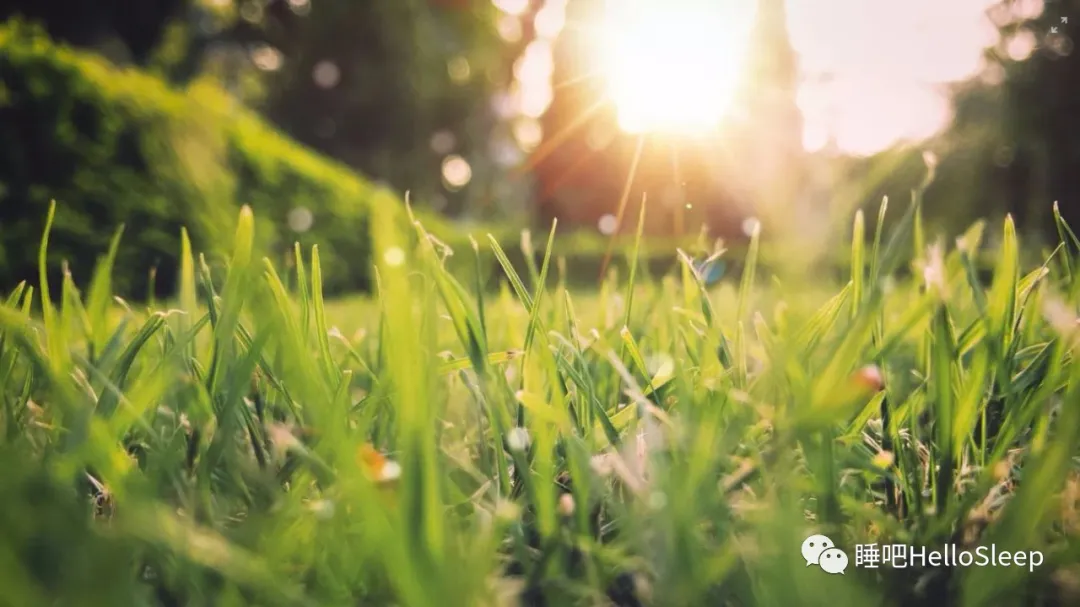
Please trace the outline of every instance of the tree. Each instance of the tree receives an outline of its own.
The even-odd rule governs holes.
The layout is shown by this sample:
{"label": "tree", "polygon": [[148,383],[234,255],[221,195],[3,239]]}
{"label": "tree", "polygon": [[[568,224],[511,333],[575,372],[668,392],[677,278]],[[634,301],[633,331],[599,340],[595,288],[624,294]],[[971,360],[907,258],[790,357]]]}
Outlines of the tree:
{"label": "tree", "polygon": [[[219,79],[240,101],[254,107],[293,138],[395,188],[411,191],[414,202],[457,213],[475,210],[476,202],[493,199],[493,185],[500,177],[488,148],[499,121],[487,101],[505,83],[513,57],[497,37],[493,23],[496,10],[488,0],[107,0],[71,4],[62,0],[20,0],[2,10],[1,17],[19,14],[44,24],[52,37],[74,45],[104,50],[113,59],[129,60],[161,74],[180,87],[207,76]],[[443,183],[443,165],[451,161],[457,173],[452,183]],[[123,42],[121,54],[107,49],[116,40]]]}
{"label": "tree", "polygon": [[42,23],[52,38],[72,45],[86,47],[100,47],[118,39],[132,60],[140,64],[147,62],[161,40],[170,21],[181,15],[190,0],[96,0],[92,2],[72,2],[65,0],[13,0],[0,7],[0,20],[7,20],[20,15],[26,19]]}
{"label": "tree", "polygon": [[[1080,57],[1075,53],[1073,40],[1080,23],[1068,23],[1070,17],[1080,19],[1080,0],[1057,0],[1047,2],[1043,13],[1034,19],[1002,20],[1006,43],[1031,36],[1035,41],[1035,52],[1025,61],[1003,61],[1006,67],[1005,92],[1008,132],[1014,139],[1022,162],[1015,167],[1016,178],[1033,182],[1032,190],[1038,196],[1029,213],[1031,223],[1043,228],[1050,228],[1050,202],[1059,201],[1064,218],[1074,226],[1080,225],[1080,177],[1075,170],[1080,163]],[[1003,4],[1016,14],[1022,3],[1017,0],[1008,0]]]}
{"label": "tree", "polygon": [[[207,35],[192,28],[182,76],[221,68],[231,49],[242,49],[246,67],[232,70],[225,77],[236,82],[258,75],[259,93],[245,98],[292,137],[400,190],[410,190],[414,201],[452,212],[463,212],[489,183],[485,176],[489,138],[496,122],[487,101],[501,79],[509,59],[497,40],[492,22],[493,8],[489,2],[464,2],[441,0],[405,0],[358,2],[351,0],[266,0],[257,11],[236,10],[228,21]],[[443,183],[443,163],[456,156],[472,175],[467,184]]]}
{"label": "tree", "polygon": [[955,231],[976,218],[1011,213],[1019,228],[1033,235],[1056,241],[1057,234],[1052,215],[1052,203],[1057,202],[1066,221],[1075,226],[1080,224],[1080,179],[1074,169],[1080,161],[1080,58],[1073,51],[1072,36],[1077,26],[1066,22],[1071,15],[1080,15],[1080,0],[1059,0],[1039,3],[1028,0],[1001,0],[987,14],[1000,30],[1000,43],[984,52],[988,67],[982,78],[960,84],[954,89],[955,121],[939,142],[943,152],[938,177],[927,196],[935,211]]}

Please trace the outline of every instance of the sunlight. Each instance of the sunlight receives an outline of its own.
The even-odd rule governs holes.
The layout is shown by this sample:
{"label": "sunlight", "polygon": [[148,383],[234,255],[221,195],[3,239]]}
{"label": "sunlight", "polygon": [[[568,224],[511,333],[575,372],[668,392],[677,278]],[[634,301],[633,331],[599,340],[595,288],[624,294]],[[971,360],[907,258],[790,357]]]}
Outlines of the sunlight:
{"label": "sunlight", "polygon": [[732,104],[745,64],[746,52],[754,16],[754,3],[741,0],[662,2],[658,0],[607,0],[597,38],[599,59],[608,94],[616,106],[620,128],[631,133],[656,132],[693,133],[715,128]]}

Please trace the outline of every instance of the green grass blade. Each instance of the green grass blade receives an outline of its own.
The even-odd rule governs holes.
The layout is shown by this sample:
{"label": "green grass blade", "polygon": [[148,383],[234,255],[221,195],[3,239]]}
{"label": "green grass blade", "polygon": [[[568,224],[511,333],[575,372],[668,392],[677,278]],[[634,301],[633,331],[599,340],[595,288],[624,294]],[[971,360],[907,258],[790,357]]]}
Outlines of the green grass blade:
{"label": "green grass blade", "polygon": [[68,369],[70,362],[70,357],[68,353],[68,345],[51,298],[47,274],[48,269],[47,256],[49,238],[56,212],[56,201],[51,201],[40,246],[38,256],[39,287],[43,321],[50,364],[57,370]]}
{"label": "green grass blade", "polygon": [[341,378],[341,374],[333,359],[329,343],[329,328],[327,323],[323,293],[322,272],[318,248],[316,244],[312,247],[311,260],[311,307],[315,321],[316,339],[318,355],[323,373],[323,381],[327,383],[331,390],[336,390]]}
{"label": "green grass blade", "polygon": [[113,300],[111,279],[119,244],[125,228],[122,224],[117,230],[110,242],[107,254],[99,260],[95,269],[88,295],[86,307],[89,318],[89,326],[92,346],[91,359],[95,358],[93,354],[103,346],[109,330],[107,313]]}
{"label": "green grass blade", "polygon": [[299,242],[295,242],[293,251],[295,268],[296,268],[297,285],[299,292],[299,301],[301,313],[299,329],[305,336],[310,329],[310,322],[312,303],[312,298],[309,289],[309,284],[302,250]]}
{"label": "green grass blade", "polygon": [[247,297],[250,292],[251,269],[254,241],[254,219],[251,209],[246,206],[240,211],[239,220],[234,241],[234,248],[227,275],[225,285],[221,293],[222,308],[213,328],[214,342],[214,355],[208,375],[208,392],[214,395],[220,382],[224,367],[233,355],[234,334],[240,321],[240,315]]}
{"label": "green grass blade", "polygon": [[862,211],[858,210],[855,215],[852,239],[851,258],[851,272],[852,296],[851,317],[854,318],[858,315],[863,296],[864,266],[864,252],[865,248],[864,219]]}
{"label": "green grass blade", "polygon": [[529,312],[529,319],[523,351],[524,355],[522,363],[524,365],[528,358],[533,340],[538,330],[542,328],[540,317],[540,310],[542,298],[554,246],[554,239],[557,227],[557,220],[554,220],[550,231],[534,297]]}
{"label": "green grass blade", "polygon": [[879,282],[881,257],[880,259],[881,247],[881,242],[884,230],[884,225],[888,207],[888,197],[884,196],[880,205],[875,229],[870,262],[870,280],[874,289]]}

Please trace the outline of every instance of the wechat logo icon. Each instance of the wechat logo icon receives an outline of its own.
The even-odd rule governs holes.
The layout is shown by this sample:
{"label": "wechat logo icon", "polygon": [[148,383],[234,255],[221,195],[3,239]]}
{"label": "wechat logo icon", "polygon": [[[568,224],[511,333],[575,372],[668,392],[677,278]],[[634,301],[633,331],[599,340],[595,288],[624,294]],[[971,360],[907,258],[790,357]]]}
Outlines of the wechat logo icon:
{"label": "wechat logo icon", "polygon": [[807,565],[819,565],[824,572],[831,574],[844,574],[849,562],[848,556],[841,550],[835,547],[834,542],[826,536],[818,534],[807,537],[803,542],[801,548],[801,554]]}

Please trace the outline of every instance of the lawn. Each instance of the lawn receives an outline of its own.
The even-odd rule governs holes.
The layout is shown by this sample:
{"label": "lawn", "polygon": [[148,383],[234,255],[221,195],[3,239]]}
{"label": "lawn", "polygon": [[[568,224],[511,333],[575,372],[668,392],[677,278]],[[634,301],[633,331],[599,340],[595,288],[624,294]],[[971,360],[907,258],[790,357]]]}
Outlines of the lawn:
{"label": "lawn", "polygon": [[[515,268],[495,240],[478,242],[503,262],[502,290],[483,289],[473,272],[446,270],[442,248],[417,224],[386,207],[372,220],[378,291],[372,296],[323,301],[319,250],[299,250],[289,267],[268,263],[254,247],[254,217],[245,207],[223,279],[183,241],[178,298],[146,309],[113,298],[108,254],[90,285],[19,285],[0,309],[0,603],[15,605],[755,605],[972,605],[1075,604],[1080,598],[1076,456],[1080,443],[1080,361],[1076,357],[1079,242],[1060,220],[1061,245],[1027,268],[1012,223],[976,226],[948,247],[928,242],[917,199],[888,234],[879,218],[855,217],[848,280],[763,274],[756,263],[764,248],[756,234],[736,274],[713,283],[708,264],[688,251],[677,271],[658,281],[632,271],[586,292],[563,286],[550,246],[542,263]],[[885,564],[880,547],[895,544],[944,556]],[[975,267],[985,239],[996,262],[988,282]],[[964,566],[957,553],[992,556],[991,567]],[[824,535],[837,550],[809,549],[810,535]]]}

